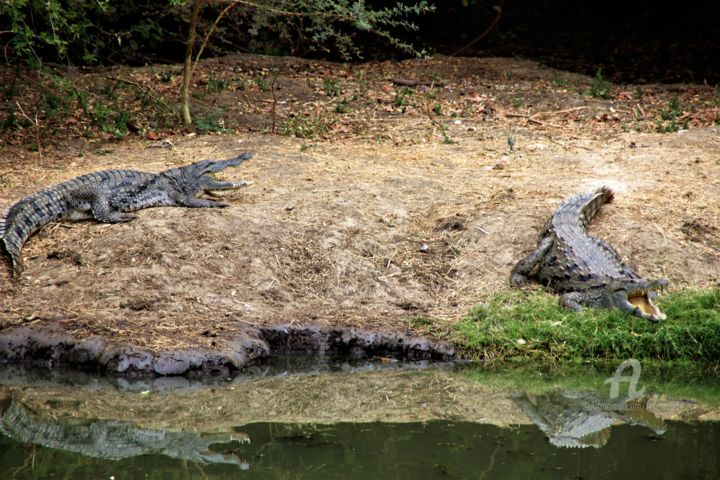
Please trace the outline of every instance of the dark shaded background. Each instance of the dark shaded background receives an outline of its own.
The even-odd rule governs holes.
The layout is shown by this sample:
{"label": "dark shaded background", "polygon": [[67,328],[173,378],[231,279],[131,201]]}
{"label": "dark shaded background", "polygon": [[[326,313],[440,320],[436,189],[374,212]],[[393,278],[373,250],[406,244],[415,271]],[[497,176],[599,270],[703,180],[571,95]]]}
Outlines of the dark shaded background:
{"label": "dark shaded background", "polygon": [[470,2],[466,8],[461,0],[437,1],[438,11],[433,15],[420,19],[422,40],[439,52],[451,54],[469,43],[486,30],[497,13],[491,6],[502,4],[502,14],[495,28],[474,46],[463,51],[461,55],[496,56],[519,56],[537,60],[552,67],[593,75],[601,67],[605,77],[615,82],[690,82],[716,84],[720,81],[720,1],[702,0],[689,0],[681,2],[663,2],[648,0],[512,0],[489,2]]}
{"label": "dark shaded background", "polygon": [[[437,11],[410,19],[421,27],[416,33],[398,29],[392,34],[430,52],[468,56],[519,56],[536,60],[556,68],[593,75],[602,67],[603,77],[616,82],[678,82],[718,84],[720,80],[720,0],[688,0],[681,2],[662,2],[650,0],[431,0]],[[83,35],[71,35],[67,58],[58,56],[53,49],[38,42],[36,53],[45,61],[83,65],[182,63],[187,32],[188,4],[172,7],[166,2],[151,0],[134,0],[130,2],[112,2],[102,10],[90,2],[78,7],[77,16],[90,25]],[[205,57],[247,52],[337,60],[342,58],[328,41],[319,46],[330,50],[315,49],[306,27],[309,22],[301,17],[279,17],[259,28],[252,29],[258,9],[239,5],[220,22],[204,53]],[[358,31],[353,24],[337,23],[334,27],[353,36],[367,59],[396,59],[408,56],[377,35]],[[209,2],[202,7],[198,34],[203,35],[226,4]],[[52,26],[37,13],[44,9],[23,7],[28,25],[36,32],[50,32]],[[373,7],[394,6],[397,0],[365,0]],[[1,32],[10,19],[0,15]],[[467,47],[484,32],[482,39]],[[6,34],[1,41],[14,38]],[[498,19],[497,5],[502,12]]]}

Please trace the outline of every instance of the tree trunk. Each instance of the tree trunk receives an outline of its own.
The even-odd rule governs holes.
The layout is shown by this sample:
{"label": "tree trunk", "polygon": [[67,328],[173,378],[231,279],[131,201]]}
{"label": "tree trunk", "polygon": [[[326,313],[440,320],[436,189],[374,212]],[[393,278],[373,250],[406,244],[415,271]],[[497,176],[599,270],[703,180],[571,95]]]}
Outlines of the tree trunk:
{"label": "tree trunk", "polygon": [[190,19],[183,75],[183,81],[181,89],[182,113],[182,117],[184,125],[189,126],[192,124],[192,120],[189,103],[189,90],[192,74],[192,55],[195,41],[197,20],[201,4],[201,0],[193,0],[192,9]]}

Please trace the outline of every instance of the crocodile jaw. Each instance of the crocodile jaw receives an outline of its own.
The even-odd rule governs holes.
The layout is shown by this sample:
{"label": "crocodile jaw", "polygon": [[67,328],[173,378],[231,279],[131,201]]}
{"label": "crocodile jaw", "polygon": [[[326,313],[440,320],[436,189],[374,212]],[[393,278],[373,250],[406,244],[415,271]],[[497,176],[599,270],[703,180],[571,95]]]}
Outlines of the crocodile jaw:
{"label": "crocodile jaw", "polygon": [[628,294],[628,302],[641,313],[648,318],[655,321],[666,319],[666,315],[654,304],[646,291],[636,291]]}

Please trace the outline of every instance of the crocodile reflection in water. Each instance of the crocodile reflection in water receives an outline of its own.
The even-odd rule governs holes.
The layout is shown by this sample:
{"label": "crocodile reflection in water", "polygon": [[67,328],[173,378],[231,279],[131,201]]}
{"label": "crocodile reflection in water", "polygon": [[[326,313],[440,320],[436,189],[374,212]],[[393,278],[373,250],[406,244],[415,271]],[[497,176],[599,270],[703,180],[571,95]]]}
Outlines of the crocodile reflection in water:
{"label": "crocodile reflection in water", "polygon": [[209,446],[215,444],[226,444],[231,442],[250,443],[249,437],[243,433],[226,433],[206,434],[195,432],[180,432],[155,429],[141,428],[130,422],[117,420],[59,419],[43,416],[11,396],[4,400],[0,400],[0,432],[17,441],[73,452],[92,457],[115,460],[149,454],[157,454],[204,464],[219,463],[236,465],[245,471],[250,468],[249,463],[233,454],[209,451]]}
{"label": "crocodile reflection in water", "polygon": [[619,422],[645,426],[659,435],[664,433],[666,429],[663,421],[646,409],[648,397],[640,397],[632,399],[624,398],[609,400],[590,392],[570,392],[559,391],[548,394],[536,395],[526,393],[513,394],[513,400],[520,408],[547,436],[551,444],[559,447],[578,448],[593,447],[598,448],[604,446],[609,440],[611,426]]}

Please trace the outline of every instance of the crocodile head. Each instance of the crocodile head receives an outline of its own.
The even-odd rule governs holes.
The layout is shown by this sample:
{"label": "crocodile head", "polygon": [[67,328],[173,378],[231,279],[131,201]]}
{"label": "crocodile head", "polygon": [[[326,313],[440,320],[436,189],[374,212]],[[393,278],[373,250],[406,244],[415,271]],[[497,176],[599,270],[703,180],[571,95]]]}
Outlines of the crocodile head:
{"label": "crocodile head", "polygon": [[237,157],[225,160],[216,161],[214,160],[204,160],[196,162],[186,166],[173,169],[160,173],[170,180],[175,188],[187,195],[194,196],[203,193],[218,195],[224,190],[229,190],[236,189],[252,183],[248,181],[233,182],[216,180],[213,175],[229,167],[235,167],[248,160],[253,157],[253,153],[249,152],[245,152]]}
{"label": "crocodile head", "polygon": [[667,316],[652,302],[657,296],[656,291],[664,289],[668,284],[667,280],[662,279],[653,281],[648,281],[640,279],[614,281],[610,286],[612,291],[610,297],[612,307],[652,321],[664,320]]}

